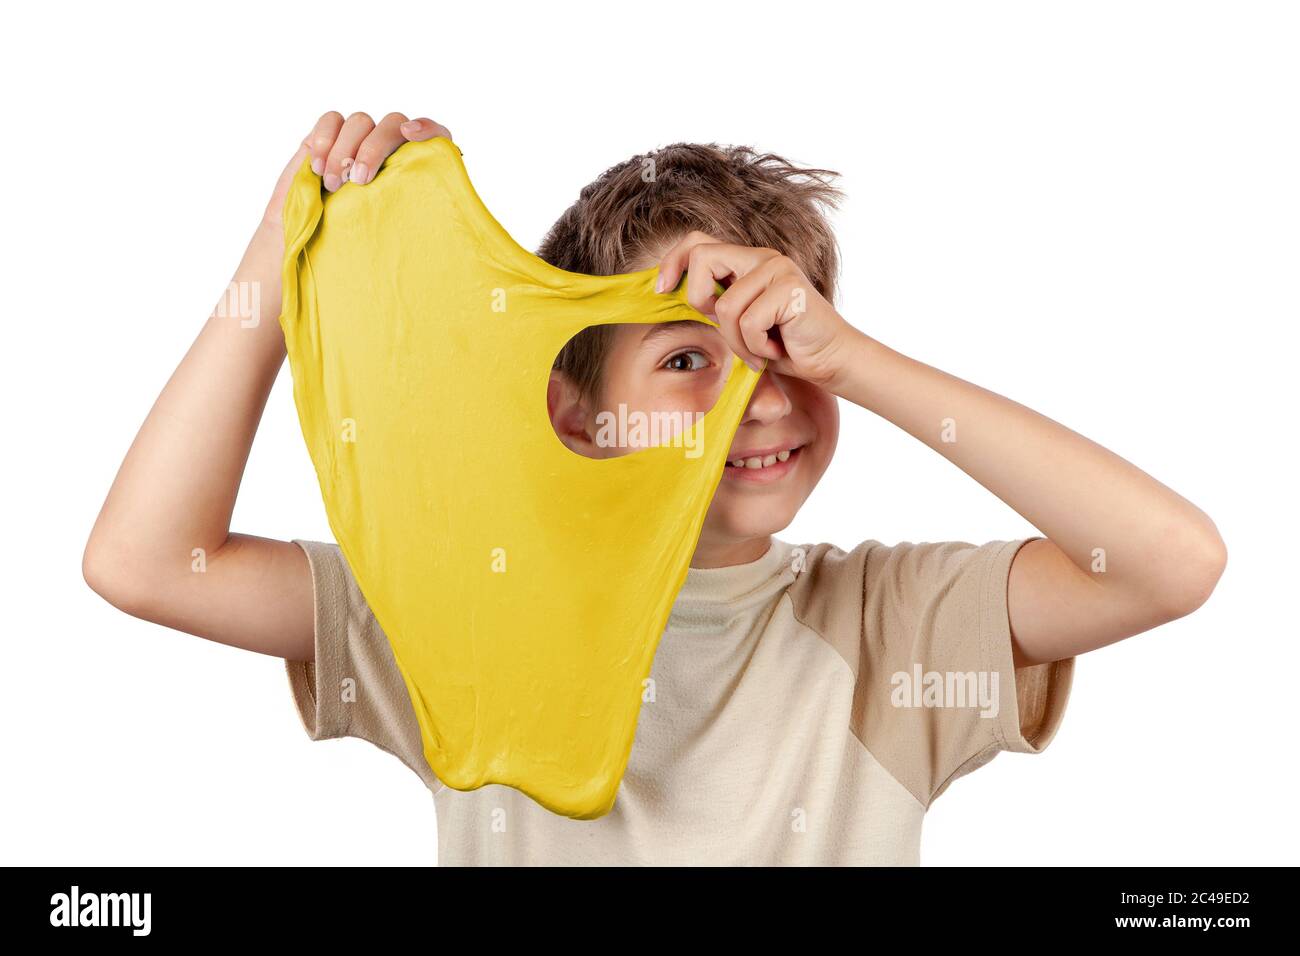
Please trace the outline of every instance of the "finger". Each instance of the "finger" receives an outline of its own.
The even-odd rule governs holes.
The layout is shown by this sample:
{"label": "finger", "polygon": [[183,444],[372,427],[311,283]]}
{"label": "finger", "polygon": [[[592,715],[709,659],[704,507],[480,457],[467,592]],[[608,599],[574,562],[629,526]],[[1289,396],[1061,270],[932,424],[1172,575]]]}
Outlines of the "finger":
{"label": "finger", "polygon": [[[759,267],[733,282],[717,300],[714,306],[714,317],[722,328],[738,329],[741,318],[751,306],[771,285],[771,276],[769,270]],[[739,339],[749,345],[743,334],[738,331]]]}
{"label": "finger", "polygon": [[754,370],[759,371],[762,365],[762,358],[754,354],[747,344],[741,332],[740,326],[734,322],[719,326],[722,336],[729,350]]}
{"label": "finger", "polygon": [[446,127],[427,117],[421,117],[401,124],[400,131],[408,141],[422,141],[442,136],[452,141],[452,135]]}
{"label": "finger", "polygon": [[324,184],[327,191],[333,192],[340,188],[345,180],[345,173],[354,160],[357,150],[366,137],[374,130],[375,125],[370,116],[362,112],[357,112],[349,116],[341,128],[328,155],[325,167]]}
{"label": "finger", "polygon": [[686,268],[690,253],[697,246],[703,243],[715,243],[721,241],[703,231],[693,230],[672,246],[661,258],[655,292],[664,292],[677,287],[682,273]]}
{"label": "finger", "polygon": [[400,131],[401,124],[407,121],[403,114],[394,112],[386,115],[365,138],[358,148],[353,162],[347,170],[347,180],[362,185],[372,180],[382,164],[392,152],[406,141]]}
{"label": "finger", "polygon": [[312,157],[312,170],[318,176],[323,174],[328,155],[344,123],[344,118],[336,110],[323,114],[303,142],[308,148]]}
{"label": "finger", "polygon": [[723,243],[702,243],[694,247],[690,253],[687,268],[687,301],[694,308],[706,315],[714,314],[718,297],[714,293],[715,281],[727,286],[758,268],[766,261],[778,255],[774,250]]}
{"label": "finger", "polygon": [[772,285],[756,298],[741,315],[736,323],[740,337],[752,354],[775,361],[786,357],[783,348],[769,333],[773,329],[779,329],[783,319],[787,318],[786,310],[790,308],[792,300],[789,290],[777,285]]}
{"label": "finger", "polygon": [[[717,321],[719,331],[731,352],[756,371],[761,371],[762,357],[754,351],[746,337],[740,321],[750,302],[756,300],[765,291],[759,281],[748,276],[735,283],[719,297],[714,308],[714,316]],[[688,280],[698,273],[693,269],[687,272]],[[733,290],[739,294],[739,298],[731,299]]]}

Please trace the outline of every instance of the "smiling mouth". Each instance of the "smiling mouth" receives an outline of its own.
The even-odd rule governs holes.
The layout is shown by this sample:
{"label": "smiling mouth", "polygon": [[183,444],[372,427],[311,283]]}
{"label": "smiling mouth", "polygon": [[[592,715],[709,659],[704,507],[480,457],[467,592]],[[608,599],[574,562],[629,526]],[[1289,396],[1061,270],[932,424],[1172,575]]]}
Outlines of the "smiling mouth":
{"label": "smiling mouth", "polygon": [[724,477],[735,480],[764,482],[777,480],[791,471],[800,458],[803,445],[797,445],[786,449],[770,450],[729,459],[724,470]]}

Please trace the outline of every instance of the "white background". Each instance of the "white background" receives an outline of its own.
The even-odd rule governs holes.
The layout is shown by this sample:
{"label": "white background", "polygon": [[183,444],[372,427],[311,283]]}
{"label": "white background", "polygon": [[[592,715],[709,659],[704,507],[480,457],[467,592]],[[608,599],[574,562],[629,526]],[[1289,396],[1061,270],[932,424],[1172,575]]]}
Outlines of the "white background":
{"label": "white background", "polygon": [[[451,127],[481,196],[510,232],[529,249],[590,178],[629,155],[680,140],[741,143],[840,171],[849,198],[835,220],[845,256],[840,311],[885,344],[1032,406],[1125,456],[1208,511],[1229,545],[1229,567],[1211,601],[1193,616],[1080,658],[1065,723],[1044,755],[1007,754],[951,787],[926,818],[923,864],[1228,864],[1297,862],[1295,734],[1300,665],[1295,618],[1297,300],[1300,296],[1300,37],[1294,5],[1261,3],[602,4],[579,8],[392,3],[176,6],[23,4],[9,10],[3,38],[4,397],[4,692],[0,696],[0,860],[39,864],[432,863],[437,856],[433,801],[408,768],[362,740],[310,743],[292,706],[282,662],[134,620],[104,603],[81,581],[81,550],[117,467],[152,402],[225,288],[281,168],[322,111],[429,114]],[[783,539],[798,541],[990,540],[1034,533],[1014,512],[927,448],[863,410],[844,404],[841,444],[829,474]],[[294,411],[286,368],[272,395],[235,510],[235,530],[282,538],[330,536]]]}

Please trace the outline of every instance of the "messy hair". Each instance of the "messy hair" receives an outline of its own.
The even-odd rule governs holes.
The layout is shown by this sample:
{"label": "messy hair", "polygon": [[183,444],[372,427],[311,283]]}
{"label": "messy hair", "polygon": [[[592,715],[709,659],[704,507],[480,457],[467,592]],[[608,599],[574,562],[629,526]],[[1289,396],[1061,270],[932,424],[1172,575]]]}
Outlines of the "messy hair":
{"label": "messy hair", "polygon": [[[696,229],[726,242],[775,249],[798,264],[821,295],[833,303],[839,264],[839,248],[827,219],[827,209],[838,207],[843,194],[831,181],[840,174],[826,169],[797,167],[779,155],[756,152],[752,147],[677,143],[649,153],[639,154],[610,168],[581,190],[579,197],[549,230],[536,253],[543,260],[566,271],[608,276],[629,271],[629,264],[649,255]],[[613,326],[599,325],[582,330],[564,347],[554,363],[586,397],[594,397],[600,393],[604,360],[612,340]]]}

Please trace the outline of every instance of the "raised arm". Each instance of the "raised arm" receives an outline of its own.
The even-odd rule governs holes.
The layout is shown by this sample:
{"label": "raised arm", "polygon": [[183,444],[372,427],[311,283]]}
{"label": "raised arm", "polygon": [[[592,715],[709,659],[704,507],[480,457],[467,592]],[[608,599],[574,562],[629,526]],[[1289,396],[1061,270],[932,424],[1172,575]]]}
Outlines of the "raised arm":
{"label": "raised arm", "polygon": [[[693,232],[666,253],[660,265],[662,288],[672,289],[686,269],[690,304],[716,318],[732,351],[756,367],[764,357],[776,373],[800,377],[885,418],[938,452],[1023,516],[1046,537],[1024,545],[1013,562],[1008,583],[1008,610],[1016,666],[1065,659],[1117,641],[1191,613],[1209,597],[1226,565],[1226,548],[1212,520],[1195,505],[1118,455],[1023,405],[894,351],[850,325],[819,293],[792,259],[773,250],[722,243],[705,233]],[[714,279],[727,286],[723,295],[713,297]]]}
{"label": "raised arm", "polygon": [[1026,406],[903,355],[861,334],[846,351],[844,372],[834,386],[843,397],[886,418],[948,459],[1019,513],[1046,536],[1023,546],[1013,562],[1008,583],[1008,607],[1016,666],[1067,658],[1118,641],[1185,615],[1201,606],[1213,590],[1226,563],[1226,548],[1212,520],[1195,505],[1115,453]]}
{"label": "raised arm", "polygon": [[365,114],[328,113],[320,119],[283,171],[264,214],[225,293],[151,409],[119,469],[84,550],[83,573],[88,584],[113,605],[137,617],[226,644],[294,660],[310,660],[314,655],[312,582],[305,554],[294,543],[230,532],[230,519],[249,452],[269,393],[286,353],[279,323],[283,245],[282,204],[289,185],[306,156],[331,191],[346,181],[369,182],[384,159],[403,142],[450,134],[430,119],[411,121],[394,112],[376,124]]}

